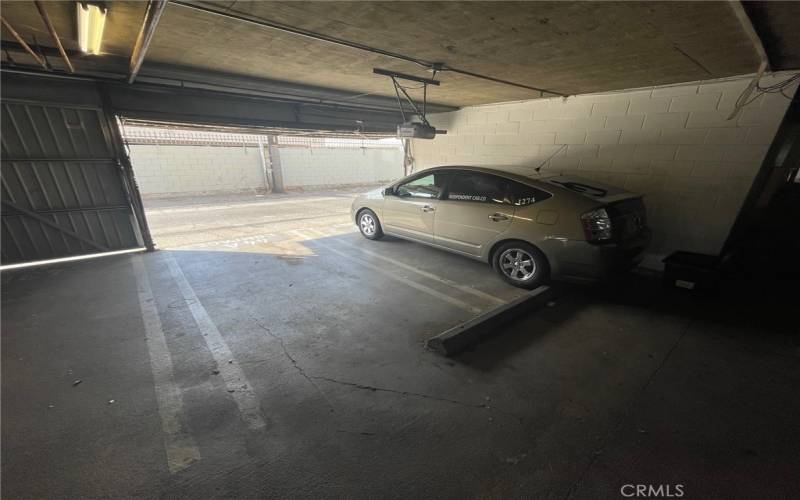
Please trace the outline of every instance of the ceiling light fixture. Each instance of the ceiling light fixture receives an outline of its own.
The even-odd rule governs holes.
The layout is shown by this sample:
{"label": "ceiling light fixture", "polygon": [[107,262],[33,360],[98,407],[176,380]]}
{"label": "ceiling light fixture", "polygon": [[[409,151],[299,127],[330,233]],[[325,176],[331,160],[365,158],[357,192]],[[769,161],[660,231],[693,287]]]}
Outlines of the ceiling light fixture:
{"label": "ceiling light fixture", "polygon": [[100,54],[100,51],[107,12],[107,8],[96,4],[81,2],[77,2],[78,41],[81,52],[97,55]]}

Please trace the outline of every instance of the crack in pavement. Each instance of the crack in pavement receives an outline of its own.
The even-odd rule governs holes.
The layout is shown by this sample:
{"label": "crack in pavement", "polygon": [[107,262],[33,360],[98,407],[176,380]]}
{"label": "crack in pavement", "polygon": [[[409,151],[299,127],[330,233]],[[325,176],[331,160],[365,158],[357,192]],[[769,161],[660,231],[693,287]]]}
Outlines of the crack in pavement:
{"label": "crack in pavement", "polygon": [[313,379],[322,380],[341,385],[353,387],[364,390],[368,390],[374,392],[386,392],[408,396],[412,396],[427,399],[446,402],[472,408],[490,408],[488,405],[467,403],[461,401],[438,397],[425,394],[378,387],[359,383],[343,381],[327,377],[318,376],[314,376]]}
{"label": "crack in pavement", "polygon": [[332,412],[335,412],[335,407],[325,393],[304,370],[298,363],[296,359],[290,354],[286,346],[283,338],[271,332],[272,331],[253,317],[254,322],[271,337],[279,342],[282,350],[285,356],[291,363],[297,372],[313,385],[330,407]]}
{"label": "crack in pavement", "polygon": [[384,392],[397,394],[405,396],[409,396],[449,403],[470,408],[481,408],[493,410],[517,420],[521,424],[524,419],[512,413],[487,404],[482,403],[474,404],[452,399],[433,396],[428,394],[384,388],[359,383],[344,381],[322,376],[310,376],[317,380],[321,380],[341,385],[353,387],[363,390],[368,390],[374,392]]}
{"label": "crack in pavement", "polygon": [[523,422],[523,418],[512,413],[484,403],[474,404],[452,399],[433,396],[428,394],[384,388],[360,383],[339,380],[330,377],[311,375],[307,374],[305,370],[289,352],[282,337],[273,333],[257,319],[252,318],[256,325],[263,330],[271,337],[277,340],[280,344],[285,357],[289,360],[298,373],[311,383],[323,397],[329,405],[333,411],[335,408],[325,393],[314,381],[320,380],[341,385],[374,392],[384,392],[449,403],[469,408],[481,408],[493,410],[516,420],[521,424]]}

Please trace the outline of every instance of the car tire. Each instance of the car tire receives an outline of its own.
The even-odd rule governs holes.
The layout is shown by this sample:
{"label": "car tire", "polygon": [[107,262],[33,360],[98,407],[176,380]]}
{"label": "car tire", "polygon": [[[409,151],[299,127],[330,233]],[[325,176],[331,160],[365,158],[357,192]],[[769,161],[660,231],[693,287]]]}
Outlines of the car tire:
{"label": "car tire", "polygon": [[359,230],[364,237],[371,240],[377,240],[383,238],[383,233],[381,225],[377,215],[369,209],[364,209],[359,211],[356,219]]}
{"label": "car tire", "polygon": [[549,263],[543,253],[531,244],[521,241],[510,241],[497,248],[492,256],[492,265],[496,272],[507,282],[517,287],[528,289],[533,289],[547,282],[550,274]]}

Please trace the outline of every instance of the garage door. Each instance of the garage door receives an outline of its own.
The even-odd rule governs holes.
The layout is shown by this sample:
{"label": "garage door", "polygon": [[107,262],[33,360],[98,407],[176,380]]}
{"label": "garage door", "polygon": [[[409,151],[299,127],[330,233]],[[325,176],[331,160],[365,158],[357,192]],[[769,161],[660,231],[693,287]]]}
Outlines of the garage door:
{"label": "garage door", "polygon": [[114,151],[110,126],[101,106],[56,102],[52,99],[36,99],[28,87],[23,98],[4,93],[2,114],[2,265],[141,247],[142,241],[133,212],[122,164]]}

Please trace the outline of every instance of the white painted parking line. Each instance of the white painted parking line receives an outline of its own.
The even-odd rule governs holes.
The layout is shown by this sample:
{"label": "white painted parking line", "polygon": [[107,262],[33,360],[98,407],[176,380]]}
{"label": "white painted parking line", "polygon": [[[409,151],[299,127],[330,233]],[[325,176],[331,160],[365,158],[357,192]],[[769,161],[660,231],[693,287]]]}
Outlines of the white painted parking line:
{"label": "white painted parking line", "polygon": [[223,247],[232,249],[236,249],[242,247],[255,246],[271,243],[279,237],[274,233],[266,233],[264,234],[252,235],[235,238],[222,239],[188,243],[180,245],[173,245],[169,247],[172,249],[187,247]]}
{"label": "white painted parking line", "polygon": [[133,257],[133,268],[138,290],[138,295],[146,336],[146,341],[155,387],[156,398],[160,417],[169,471],[173,474],[182,470],[201,458],[199,450],[187,429],[181,392],[175,382],[172,359],[168,348],[145,266],[141,256]]}
{"label": "white painted parking line", "polygon": [[[374,265],[362,259],[357,258],[340,251],[334,248],[329,244],[323,243],[318,240],[314,240],[314,244],[322,247],[348,260],[360,265],[371,269],[389,278],[403,283],[408,286],[423,292],[464,310],[474,314],[479,314],[484,310],[460,300],[409,279],[403,277]],[[292,232],[300,235],[305,241],[314,239],[300,230],[296,230]]]}
{"label": "white painted parking line", "polygon": [[[340,240],[336,242],[355,249],[363,253],[367,254],[390,263],[394,265],[413,272],[427,278],[444,284],[493,303],[497,305],[501,305],[508,302],[495,296],[468,286],[460,284],[448,279],[427,271],[422,270],[392,258],[365,249],[355,244]],[[318,230],[312,229],[310,230],[325,236],[333,236]]]}
{"label": "white painted parking line", "polygon": [[239,409],[242,418],[251,429],[263,428],[265,424],[261,414],[258,399],[251,385],[240,366],[234,359],[230,349],[186,278],[177,261],[171,254],[167,253],[166,260],[173,278],[176,282],[187,305],[199,328],[203,338],[216,363],[221,376],[224,381],[228,391],[232,396]]}

